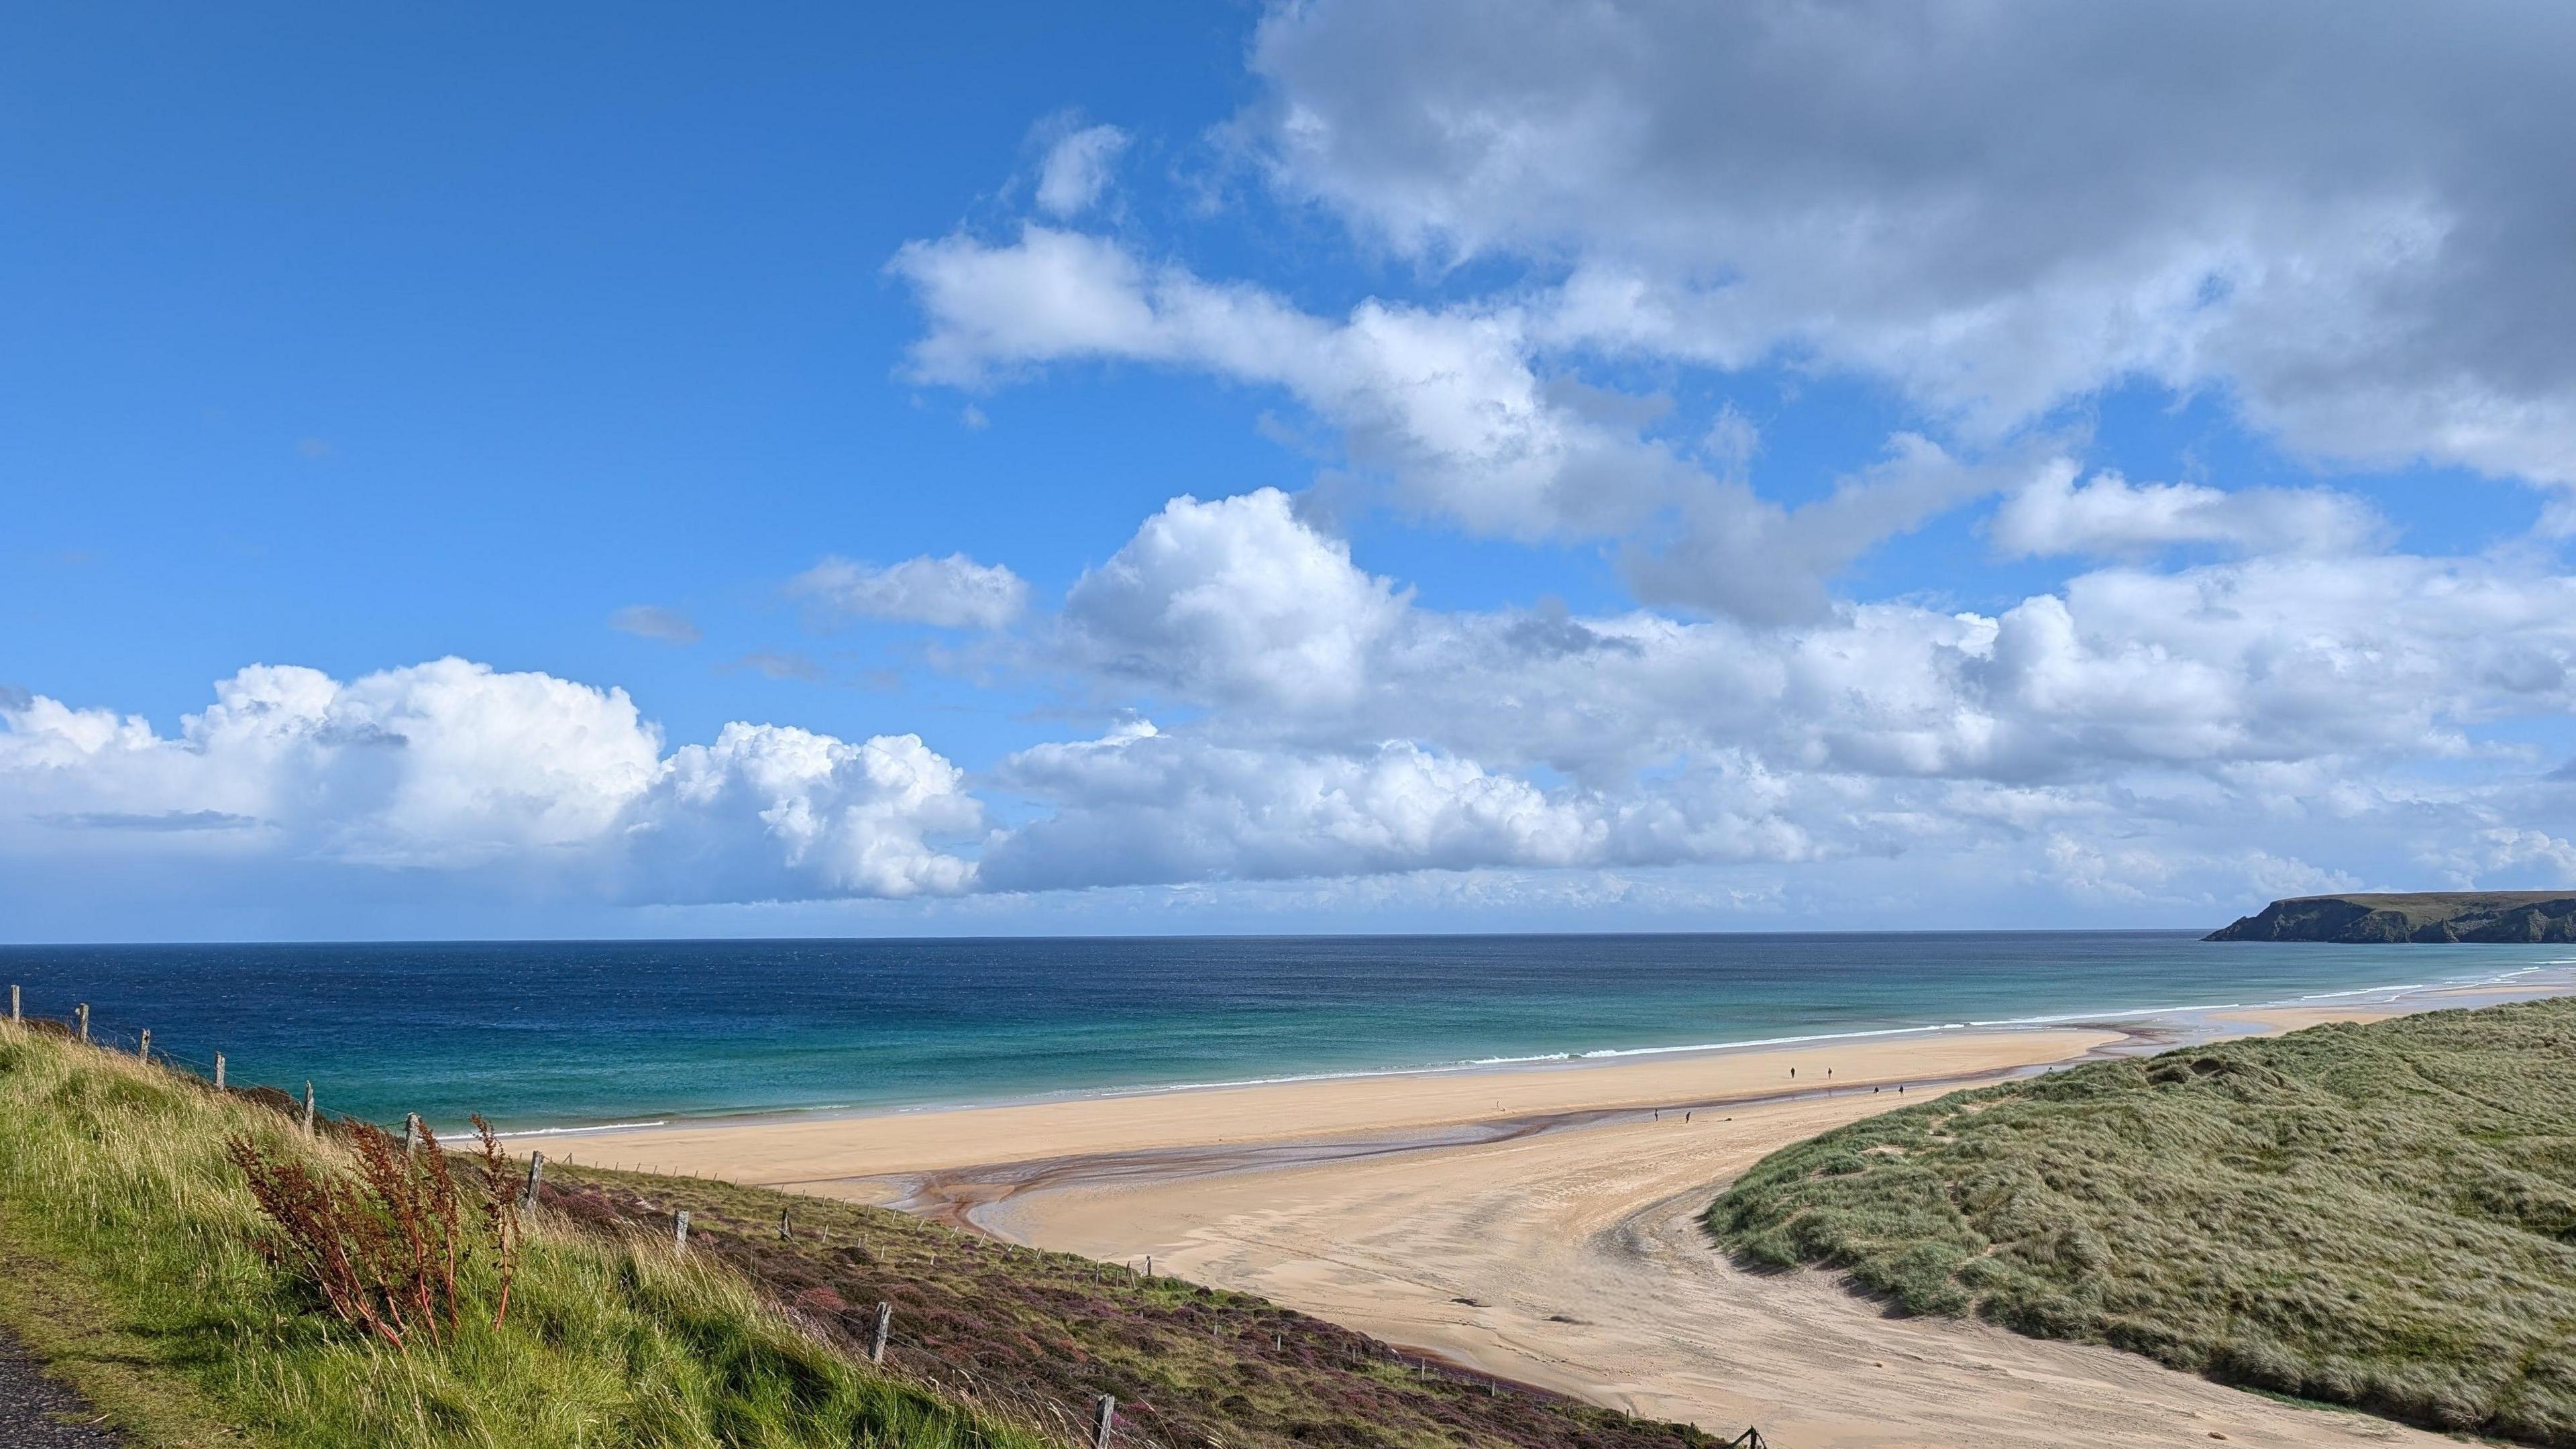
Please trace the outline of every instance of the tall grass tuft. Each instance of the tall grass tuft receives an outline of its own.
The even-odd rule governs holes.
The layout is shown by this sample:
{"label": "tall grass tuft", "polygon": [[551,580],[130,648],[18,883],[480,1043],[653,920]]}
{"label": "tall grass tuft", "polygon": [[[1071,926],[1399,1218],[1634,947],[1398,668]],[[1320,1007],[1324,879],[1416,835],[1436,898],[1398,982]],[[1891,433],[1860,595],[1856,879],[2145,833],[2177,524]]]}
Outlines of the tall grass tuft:
{"label": "tall grass tuft", "polygon": [[2556,1000],[2309,1030],[2085,1067],[1941,1099],[1853,1124],[1765,1158],[1716,1201],[1707,1218],[1715,1236],[1753,1264],[1831,1266],[1906,1312],[1979,1315],[2027,1334],[2103,1342],[2228,1382],[2362,1408],[2421,1424],[2554,1445],[2576,1444],[2576,999]]}
{"label": "tall grass tuft", "polygon": [[855,1364],[779,1317],[738,1274],[662,1242],[577,1231],[534,1213],[498,1240],[470,1225],[474,1210],[516,1212],[504,1181],[458,1184],[434,1147],[411,1159],[372,1128],[312,1141],[276,1112],[156,1067],[0,1022],[0,1258],[0,1315],[149,1444],[240,1443],[334,1449],[344,1446],[563,1445],[676,1449],[857,1445],[880,1449],[1035,1449],[1041,1438]]}

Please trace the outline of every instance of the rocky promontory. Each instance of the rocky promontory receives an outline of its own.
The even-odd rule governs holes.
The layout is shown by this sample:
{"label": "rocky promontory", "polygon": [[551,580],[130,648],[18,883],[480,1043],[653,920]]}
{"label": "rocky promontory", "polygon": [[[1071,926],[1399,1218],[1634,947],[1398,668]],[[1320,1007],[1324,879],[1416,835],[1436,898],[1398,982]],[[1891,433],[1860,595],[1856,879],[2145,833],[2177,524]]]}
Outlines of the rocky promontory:
{"label": "rocky promontory", "polygon": [[2204,938],[2211,941],[2309,941],[2351,943],[2489,943],[2576,942],[2576,892],[2413,893],[2328,895],[2283,899]]}

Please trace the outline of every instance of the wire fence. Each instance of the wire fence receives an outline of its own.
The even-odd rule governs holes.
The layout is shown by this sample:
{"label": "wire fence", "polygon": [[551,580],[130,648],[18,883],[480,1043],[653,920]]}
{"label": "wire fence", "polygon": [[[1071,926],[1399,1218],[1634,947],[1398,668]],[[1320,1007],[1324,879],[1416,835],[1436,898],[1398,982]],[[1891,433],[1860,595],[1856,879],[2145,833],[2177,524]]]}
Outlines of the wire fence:
{"label": "wire fence", "polygon": [[[906,1340],[891,1324],[880,1354],[874,1352],[876,1309],[819,1310],[782,1303],[781,1312],[804,1331],[848,1356],[872,1362],[895,1378],[935,1392],[1080,1449],[1225,1449],[1224,1442],[1192,1426],[1172,1424],[1151,1401],[1119,1402],[1104,1393],[1078,1404]],[[86,1041],[102,1049],[136,1055],[240,1095],[265,1097],[275,1105],[294,1106],[296,1098],[282,1089],[232,1080],[223,1054],[193,1042],[190,1050],[175,1050],[143,1025],[102,1019],[82,1003],[61,1017],[24,1011],[20,988],[12,985],[8,1004],[12,1022]],[[1501,1382],[1428,1356],[1409,1354],[1394,1346],[1372,1344],[1361,1352],[1409,1367],[1417,1379],[1444,1379],[1501,1393]],[[304,1082],[304,1108],[309,1126],[324,1127],[330,1118],[315,1102],[312,1083]],[[1749,1428],[1725,1449],[1769,1449],[1759,1432]],[[1129,1276],[1143,1280],[1131,1265],[1123,1265]]]}
{"label": "wire fence", "polygon": [[[1195,1436],[1180,1439],[1157,1437],[1139,1421],[1157,1416],[1151,1403],[1119,1403],[1111,1396],[1097,1395],[1078,1405],[944,1355],[890,1331],[879,1364],[899,1378],[1076,1445],[1099,1445],[1111,1449],[1191,1449],[1214,1442]],[[821,1312],[789,1308],[789,1315],[845,1352],[861,1357],[871,1357],[876,1311],[855,1309]],[[1102,1437],[1102,1399],[1109,1398],[1107,1433]]]}
{"label": "wire fence", "polygon": [[[1105,1394],[1076,1405],[955,1360],[890,1332],[875,1365],[897,1378],[1082,1449],[1223,1449],[1217,1442],[1197,1435],[1171,1439],[1149,1432],[1142,1422],[1158,1416],[1150,1402],[1119,1403]],[[231,1079],[223,1054],[209,1049],[175,1050],[145,1026],[100,1018],[83,1002],[59,1016],[26,1010],[21,987],[10,987],[9,1013],[13,1023],[143,1059],[243,1095],[262,1093],[264,1087]],[[873,1316],[854,1309],[828,1313],[782,1305],[788,1319],[838,1351],[859,1359],[871,1359]],[[316,1107],[316,1126],[328,1118]],[[293,1102],[283,1089],[265,1088]]]}

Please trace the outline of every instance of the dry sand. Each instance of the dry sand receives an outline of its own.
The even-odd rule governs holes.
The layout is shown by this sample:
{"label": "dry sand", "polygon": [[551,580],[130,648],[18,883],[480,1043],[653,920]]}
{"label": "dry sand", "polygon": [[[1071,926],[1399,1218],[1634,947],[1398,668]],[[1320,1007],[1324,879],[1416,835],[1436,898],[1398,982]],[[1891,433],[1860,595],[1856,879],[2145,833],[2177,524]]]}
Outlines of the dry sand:
{"label": "dry sand", "polygon": [[2106,1053],[2151,1050],[2175,1040],[2288,1029],[2547,990],[2431,995],[2405,1002],[2210,1013],[2158,1022],[1939,1032],[1711,1053],[1284,1083],[897,1114],[741,1122],[598,1134],[561,1143],[579,1161],[638,1164],[937,1212],[1014,1239],[1123,1262],[1153,1256],[1156,1271],[1253,1293],[1499,1375],[1731,1434],[1752,1423],[1785,1449],[1825,1446],[2323,1444],[2443,1441],[2363,1415],[2299,1408],[2223,1387],[2112,1350],[2031,1340],[1973,1323],[1891,1318],[1821,1274],[1748,1275],[1711,1250],[1696,1220],[1721,1185],[1768,1152],[1844,1122],[1940,1091]]}

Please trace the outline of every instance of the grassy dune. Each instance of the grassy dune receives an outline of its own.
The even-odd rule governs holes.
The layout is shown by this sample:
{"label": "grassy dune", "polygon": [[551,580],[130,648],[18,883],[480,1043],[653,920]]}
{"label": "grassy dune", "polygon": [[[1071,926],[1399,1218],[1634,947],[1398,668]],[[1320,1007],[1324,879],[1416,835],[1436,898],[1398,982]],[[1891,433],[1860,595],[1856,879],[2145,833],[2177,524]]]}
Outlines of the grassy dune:
{"label": "grassy dune", "polygon": [[2428,1426],[2576,1446],[2576,999],[2342,1025],[2071,1069],[2040,1079],[1962,1093],[1851,1125],[1766,1158],[1713,1205],[1707,1221],[1720,1241],[1754,1263],[1833,1266],[1906,1312],[1979,1315],[2031,1335],[2105,1342],[2231,1383],[2365,1408]]}
{"label": "grassy dune", "polygon": [[0,1021],[0,1318],[145,1444],[314,1446],[547,1445],[624,1446],[877,1446],[881,1449],[1032,1449],[1043,1440],[914,1387],[866,1373],[771,1310],[736,1272],[646,1239],[539,1225],[528,1242],[502,1328],[468,1320],[449,1343],[394,1353],[325,1318],[252,1247],[260,1218],[222,1144],[235,1133],[331,1162],[341,1151],[327,1140],[310,1145],[276,1112],[123,1058]]}

